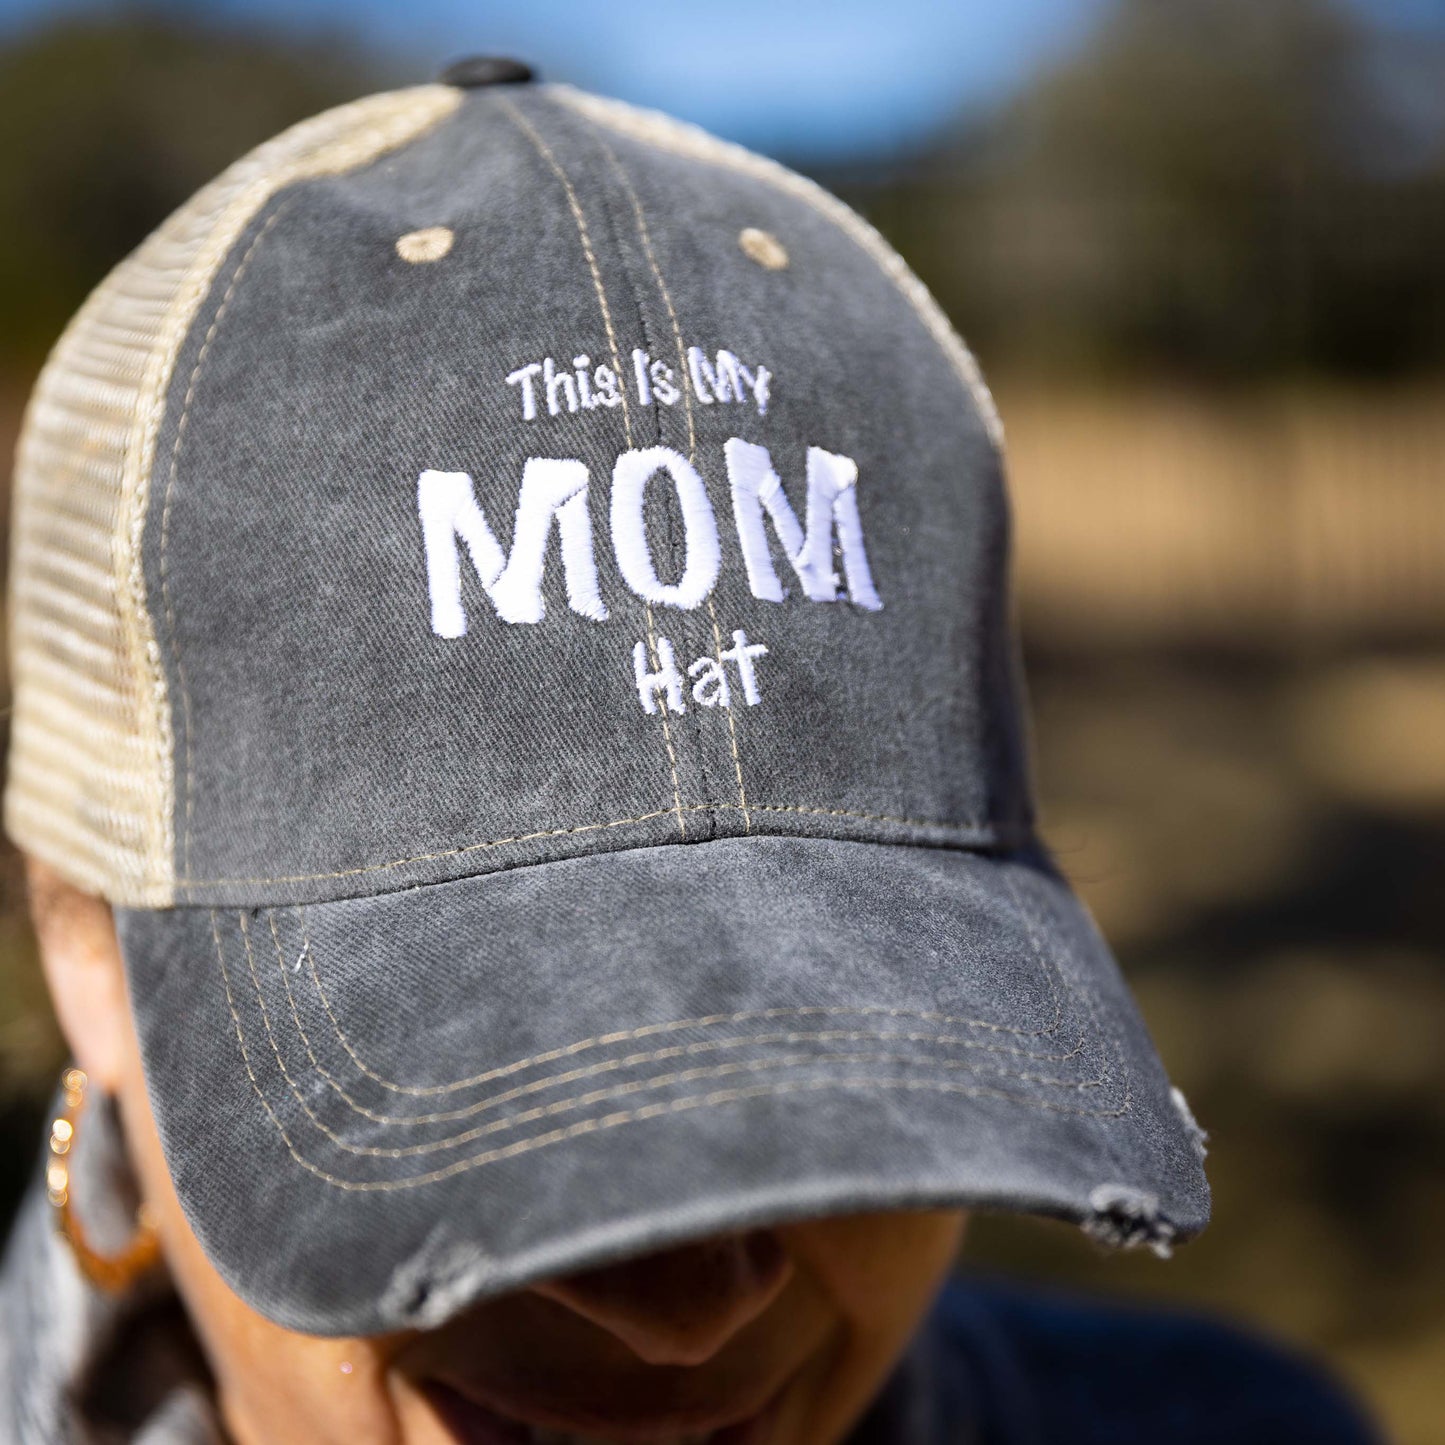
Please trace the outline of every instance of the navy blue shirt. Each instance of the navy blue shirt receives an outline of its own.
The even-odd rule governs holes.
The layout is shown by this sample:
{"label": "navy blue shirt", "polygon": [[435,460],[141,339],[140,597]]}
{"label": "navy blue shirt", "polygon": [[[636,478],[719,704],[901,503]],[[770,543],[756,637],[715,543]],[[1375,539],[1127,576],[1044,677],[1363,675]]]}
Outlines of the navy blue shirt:
{"label": "navy blue shirt", "polygon": [[1377,1445],[1379,1437],[1347,1394],[1321,1368],[1280,1347],[1214,1320],[1187,1314],[1084,1300],[1000,1282],[969,1279],[948,1286],[901,1369],[855,1435],[851,1445]]}

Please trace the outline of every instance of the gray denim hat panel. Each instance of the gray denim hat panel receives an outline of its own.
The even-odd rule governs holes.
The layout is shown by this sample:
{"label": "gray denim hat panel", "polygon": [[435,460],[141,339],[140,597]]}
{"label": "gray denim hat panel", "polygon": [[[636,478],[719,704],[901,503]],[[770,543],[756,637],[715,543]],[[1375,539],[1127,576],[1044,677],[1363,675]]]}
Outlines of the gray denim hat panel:
{"label": "gray denim hat panel", "polygon": [[477,1299],[540,1277],[726,1229],[828,1213],[926,1205],[1039,1211],[1161,1245],[1202,1228],[1209,1205],[1196,1141],[1178,1110],[1114,964],[1066,887],[1041,864],[942,849],[754,836],[572,859],[377,897],[293,907],[122,912],[119,920],[155,1111],[179,1195],[209,1256],[246,1301],[287,1326],[342,1335],[434,1324]]}
{"label": "gray denim hat panel", "polygon": [[1079,1222],[1104,1239],[1164,1246],[1203,1227],[1209,1206],[1199,1150],[1106,948],[1034,843],[1021,706],[1008,613],[1008,516],[993,406],[937,308],[874,232],[807,181],[691,131],[571,92],[505,86],[423,104],[429,122],[364,163],[291,171],[228,228],[153,407],[153,461],[132,522],[147,616],[146,698],[165,710],[152,758],[161,773],[159,907],[116,911],[153,1107],[180,1199],[206,1252],[241,1296],[281,1324],[333,1335],[430,1325],[491,1292],[711,1232],[840,1211],[934,1205],[1034,1210]]}
{"label": "gray denim hat panel", "polygon": [[[181,348],[158,437],[143,555],[171,704],[177,901],[256,904],[352,896],[598,850],[751,832],[998,846],[1026,836],[1029,808],[1006,617],[1007,518],[997,453],[977,403],[898,284],[836,219],[774,182],[604,130],[550,93],[476,91],[428,135],[360,170],[282,188],[239,237]],[[418,498],[422,474],[464,475],[503,555],[523,554],[520,501],[529,464],[571,462],[586,482],[569,542],[560,510],[545,510],[539,621],[504,620],[458,535],[429,547]],[[628,536],[618,458],[661,447],[696,473],[703,497],[690,515],[663,471],[643,488],[644,541]],[[437,635],[429,568],[441,550],[453,556],[466,634]],[[796,521],[822,548],[806,576],[790,560],[768,490],[771,473]],[[637,568],[680,593],[690,564],[705,581],[712,547],[716,580],[674,605],[638,595]],[[647,710],[638,686],[638,646],[652,675],[673,657],[682,687]],[[438,226],[452,235],[445,255],[419,263],[398,252],[401,237]],[[761,266],[739,241],[747,230],[765,230],[787,254],[785,267]],[[849,519],[826,509],[840,479],[837,508],[854,507],[857,548],[833,550]],[[595,606],[577,604],[589,546]],[[751,687],[729,652],[753,647]]]}

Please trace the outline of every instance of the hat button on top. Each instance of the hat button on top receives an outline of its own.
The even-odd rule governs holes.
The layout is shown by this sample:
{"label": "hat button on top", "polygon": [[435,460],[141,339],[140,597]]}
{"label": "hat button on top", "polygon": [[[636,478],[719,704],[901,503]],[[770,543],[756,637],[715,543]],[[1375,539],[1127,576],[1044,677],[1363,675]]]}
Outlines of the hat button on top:
{"label": "hat button on top", "polygon": [[536,78],[534,68],[524,62],[512,58],[492,56],[472,56],[459,59],[444,67],[438,78],[441,83],[461,88],[476,88],[501,84],[518,84],[531,82]]}

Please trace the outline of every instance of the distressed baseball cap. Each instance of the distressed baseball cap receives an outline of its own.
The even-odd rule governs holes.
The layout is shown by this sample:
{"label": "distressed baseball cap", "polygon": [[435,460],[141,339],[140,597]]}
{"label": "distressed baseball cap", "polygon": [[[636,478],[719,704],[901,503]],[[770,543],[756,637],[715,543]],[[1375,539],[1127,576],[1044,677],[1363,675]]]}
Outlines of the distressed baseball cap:
{"label": "distressed baseball cap", "polygon": [[424,1326],[528,1281],[711,1234],[848,1211],[961,1206],[1056,1215],[1111,1241],[1164,1247],[1201,1229],[1209,1211],[1199,1132],[1168,1082],[1108,949],[1035,838],[1007,583],[1008,526],[998,417],[972,358],[916,277],[863,220],[808,179],[672,119],[531,78],[519,64],[470,62],[439,83],[366,98],[301,124],[238,162],[193,198],[100,285],[57,344],[28,408],[15,473],[11,617],[15,704],[5,820],[17,844],[114,905],[154,1112],[176,1189],[199,1241],[235,1292],[285,1326],[330,1335]]}

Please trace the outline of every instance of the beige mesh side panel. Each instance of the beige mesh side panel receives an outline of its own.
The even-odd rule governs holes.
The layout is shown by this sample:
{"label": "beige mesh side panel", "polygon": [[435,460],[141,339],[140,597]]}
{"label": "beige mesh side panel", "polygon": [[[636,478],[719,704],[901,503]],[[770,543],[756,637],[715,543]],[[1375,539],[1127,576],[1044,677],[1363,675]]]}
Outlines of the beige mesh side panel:
{"label": "beige mesh side panel", "polygon": [[1001,420],[974,358],[928,290],[878,232],[842,202],[815,183],[770,160],[671,117],[581,92],[561,84],[548,87],[549,93],[599,125],[680,155],[746,173],[798,198],[832,220],[873,259],[913,307],[976,402],[992,442],[1002,449],[1003,433]]}
{"label": "beige mesh side panel", "polygon": [[5,806],[5,828],[16,842],[78,884],[122,905],[165,906],[174,898],[172,737],[165,676],[151,618],[160,600],[147,598],[140,554],[156,441],[177,353],[223,259],[252,217],[277,190],[297,180],[353,169],[425,132],[459,105],[461,92],[446,86],[426,86],[362,99],[298,125],[240,160],[172,216],[98,287],[61,337],[37,383],[22,430],[14,473],[10,632],[14,711]]}

